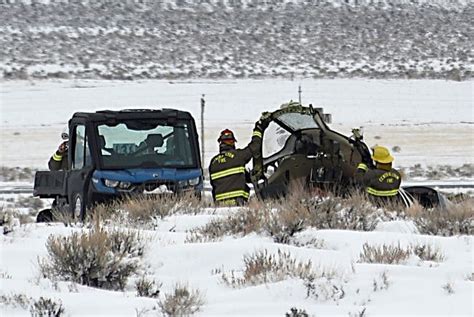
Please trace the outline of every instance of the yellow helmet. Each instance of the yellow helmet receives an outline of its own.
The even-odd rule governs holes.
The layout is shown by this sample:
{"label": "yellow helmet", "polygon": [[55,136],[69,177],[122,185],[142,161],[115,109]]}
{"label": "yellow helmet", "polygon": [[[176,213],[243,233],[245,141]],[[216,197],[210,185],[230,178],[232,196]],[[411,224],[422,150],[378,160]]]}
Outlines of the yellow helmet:
{"label": "yellow helmet", "polygon": [[387,164],[393,162],[394,158],[390,155],[390,153],[388,149],[382,146],[377,146],[379,145],[372,147],[373,153],[374,154],[370,157],[375,161],[383,164]]}

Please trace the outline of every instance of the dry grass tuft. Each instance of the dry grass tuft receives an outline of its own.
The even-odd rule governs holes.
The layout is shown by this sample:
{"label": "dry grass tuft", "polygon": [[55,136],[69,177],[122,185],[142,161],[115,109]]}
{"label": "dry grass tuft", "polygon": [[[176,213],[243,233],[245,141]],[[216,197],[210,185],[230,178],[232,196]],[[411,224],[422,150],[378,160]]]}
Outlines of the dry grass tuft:
{"label": "dry grass tuft", "polygon": [[396,245],[388,245],[384,244],[380,246],[372,246],[367,243],[363,244],[363,250],[360,254],[359,262],[368,263],[396,264],[401,263],[405,261],[410,257],[411,253],[410,248],[402,248],[399,243]]}
{"label": "dry grass tuft", "polygon": [[109,232],[100,228],[96,228],[86,233],[80,233],[76,232],[69,236],[50,236],[47,241],[46,246],[48,253],[47,257],[39,260],[40,271],[43,276],[54,280],[58,279],[95,287],[116,290],[121,290],[125,287],[128,277],[139,269],[140,265],[139,261],[143,255],[145,246],[142,238],[137,232],[113,230]]}
{"label": "dry grass tuft", "polygon": [[8,231],[13,230],[13,227],[23,224],[35,222],[35,218],[36,212],[26,213],[19,212],[19,211],[14,209],[6,208],[3,205],[0,209],[0,226],[4,226],[4,232]]}
{"label": "dry grass tuft", "polygon": [[253,232],[261,232],[263,223],[268,217],[268,210],[262,210],[243,208],[239,211],[220,219],[216,219],[201,227],[190,231],[186,239],[187,243],[214,241],[219,239],[226,235],[240,235],[238,234],[246,235]]}
{"label": "dry grass tuft", "polygon": [[246,207],[226,217],[215,220],[204,226],[190,231],[186,242],[197,242],[214,241],[226,235],[246,235],[253,232],[269,234],[278,243],[292,243],[294,234],[310,227],[325,229],[344,229],[369,231],[375,228],[383,213],[360,196],[354,195],[348,198],[332,197],[312,197],[312,193],[299,189],[289,194],[285,199],[261,201],[255,200]]}
{"label": "dry grass tuft", "polygon": [[445,283],[447,284],[442,285],[442,289],[449,295],[451,295],[455,293],[454,286],[454,284],[450,282]]}
{"label": "dry grass tuft", "polygon": [[351,195],[346,198],[335,197],[329,196],[324,199],[313,201],[311,212],[312,217],[311,222],[311,226],[324,229],[343,229],[365,231],[373,231],[384,213],[371,204],[366,195],[354,191]]}
{"label": "dry grass tuft", "polygon": [[3,306],[9,306],[15,308],[19,307],[25,310],[29,309],[31,316],[36,317],[51,316],[55,317],[59,317],[64,315],[65,310],[60,300],[56,301],[49,298],[41,297],[36,300],[32,297],[27,296],[24,294],[15,294],[11,295],[0,295],[0,304]]}
{"label": "dry grass tuft", "polygon": [[439,248],[424,244],[415,244],[405,247],[401,247],[399,242],[397,245],[387,245],[385,244],[377,246],[372,246],[367,243],[363,244],[363,250],[360,254],[359,262],[368,263],[395,264],[404,263],[411,255],[417,256],[420,260],[427,261],[441,262],[444,260],[444,256]]}
{"label": "dry grass tuft", "polygon": [[374,279],[372,284],[373,286],[373,291],[375,292],[381,290],[387,290],[390,284],[390,282],[388,279],[387,271],[386,273],[385,271],[379,275],[379,277]]}
{"label": "dry grass tuft", "polygon": [[461,235],[474,235],[474,199],[471,198],[460,203],[451,205],[447,210],[437,208],[430,210],[420,210],[410,213],[421,234],[425,234],[446,236]]}
{"label": "dry grass tuft", "polygon": [[4,295],[0,295],[0,304],[3,306],[9,306],[15,308],[19,307],[26,310],[30,306],[32,299],[32,298],[24,294],[16,294],[8,295],[2,294]]}
{"label": "dry grass tuft", "polygon": [[148,195],[130,198],[123,200],[96,206],[92,211],[93,217],[117,224],[126,224],[129,226],[144,228],[153,228],[157,221],[164,219],[164,218],[178,213],[191,214],[198,214],[205,205],[201,200],[192,193],[185,193],[181,195]]}
{"label": "dry grass tuft", "polygon": [[159,302],[159,306],[164,316],[186,316],[191,315],[199,311],[204,304],[204,300],[202,295],[199,290],[190,289],[185,285],[181,285],[177,284],[171,294],[165,294],[165,299]]}
{"label": "dry grass tuft", "polygon": [[55,301],[49,298],[40,297],[39,299],[35,301],[31,304],[30,309],[31,316],[36,317],[41,317],[45,316],[58,317],[62,316],[64,314],[65,310],[61,302],[62,301]]}
{"label": "dry grass tuft", "polygon": [[302,280],[312,280],[323,277],[332,278],[336,272],[328,271],[324,271],[318,272],[314,271],[313,266],[311,261],[301,262],[292,257],[290,253],[278,250],[276,254],[270,254],[265,250],[256,252],[250,255],[245,255],[243,260],[244,262],[244,268],[242,272],[231,271],[230,273],[222,273],[221,277],[224,283],[235,288],[276,282],[291,278],[298,278]]}
{"label": "dry grass tuft", "polygon": [[285,313],[285,317],[309,317],[309,314],[303,309],[299,309],[295,307],[292,307],[289,312],[287,312]]}
{"label": "dry grass tuft", "polygon": [[136,281],[135,286],[137,292],[137,296],[142,297],[158,298],[160,293],[160,288],[163,284],[158,282],[158,283],[153,280],[150,280],[143,276],[138,280]]}
{"label": "dry grass tuft", "polygon": [[440,249],[431,245],[419,244],[415,245],[411,246],[412,253],[422,260],[425,261],[442,262],[445,258]]}

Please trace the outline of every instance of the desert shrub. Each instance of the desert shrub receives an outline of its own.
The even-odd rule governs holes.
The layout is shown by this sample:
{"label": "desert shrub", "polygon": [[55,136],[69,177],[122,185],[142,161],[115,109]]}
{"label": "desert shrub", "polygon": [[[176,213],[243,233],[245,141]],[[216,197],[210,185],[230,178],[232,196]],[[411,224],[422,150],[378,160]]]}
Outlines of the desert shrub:
{"label": "desert shrub", "polygon": [[178,213],[188,213],[195,214],[199,213],[204,204],[192,193],[179,195],[147,195],[129,198],[124,200],[96,206],[92,211],[94,217],[114,223],[130,225],[136,227],[153,228],[157,221],[161,220],[168,216]]}
{"label": "desert shrub", "polygon": [[161,283],[157,283],[153,280],[150,280],[144,277],[141,277],[140,279],[136,281],[135,286],[137,292],[137,296],[143,297],[158,298],[160,293],[160,288],[162,285]]}
{"label": "desert shrub", "polygon": [[275,282],[290,278],[298,278],[303,280],[309,278],[330,277],[334,276],[334,272],[324,271],[318,272],[314,270],[311,261],[301,262],[292,257],[290,253],[279,250],[276,254],[270,254],[265,250],[256,252],[252,254],[244,256],[244,268],[242,272],[231,271],[230,273],[223,273],[221,277],[224,283],[233,287],[241,287],[251,285],[256,285]]}
{"label": "desert shrub", "polygon": [[40,297],[40,298],[32,303],[30,307],[30,312],[33,317],[59,317],[63,315],[65,310],[60,300],[57,302],[49,298]]}
{"label": "desert shrub", "polygon": [[381,219],[387,218],[383,211],[373,206],[363,195],[355,193],[347,198],[329,196],[323,197],[311,197],[312,193],[307,191],[303,193],[297,192],[281,200],[257,201],[251,202],[249,206],[241,209],[235,213],[212,221],[206,225],[190,231],[185,242],[199,242],[216,240],[226,235],[246,235],[253,232],[269,234],[277,243],[292,243],[294,234],[310,227],[325,229],[343,229],[369,231],[373,230]]}
{"label": "desert shrub", "polygon": [[425,244],[413,244],[406,247],[401,247],[399,242],[397,245],[387,245],[385,244],[377,246],[372,246],[367,243],[363,244],[363,250],[360,254],[359,262],[370,263],[397,264],[402,263],[408,259],[411,255],[417,256],[420,260],[429,261],[440,262],[444,260],[444,256],[438,248]]}
{"label": "desert shrub", "polygon": [[32,168],[11,167],[1,166],[0,169],[0,181],[33,181],[34,177],[34,175],[36,171],[31,169]]}
{"label": "desert shrub", "polygon": [[431,245],[421,244],[416,244],[418,245],[413,245],[412,244],[411,249],[414,255],[415,255],[422,260],[425,261],[441,262],[444,260],[444,256],[439,248],[437,248]]}
{"label": "desert shrub", "polygon": [[260,232],[262,229],[262,222],[269,217],[266,210],[262,210],[243,208],[241,210],[235,213],[219,219],[215,219],[203,226],[196,229],[191,230],[186,238],[186,242],[190,243],[194,242],[213,241],[218,239],[226,235],[236,235],[240,234],[245,235],[254,232]]}
{"label": "desert shrub", "polygon": [[272,200],[260,206],[253,206],[253,208],[264,208],[268,217],[261,223],[265,232],[272,236],[275,242],[280,243],[289,243],[294,234],[303,230],[309,225],[310,213],[310,206],[309,202],[313,193],[304,188],[302,184],[298,182],[291,184],[288,195],[283,199]]}
{"label": "desert shrub", "polygon": [[142,238],[137,232],[113,230],[109,232],[103,229],[97,228],[86,233],[75,232],[69,236],[49,236],[46,245],[48,253],[47,257],[39,260],[40,271],[44,277],[69,281],[94,287],[117,290],[123,289],[129,276],[137,271],[140,266],[139,261],[143,254],[145,246]]}
{"label": "desert shrub", "polygon": [[6,306],[10,306],[15,308],[19,307],[25,310],[29,309],[32,317],[59,317],[63,315],[65,311],[61,301],[56,301],[49,298],[41,297],[37,300],[24,294],[14,294],[10,295],[0,295],[0,304]]}
{"label": "desert shrub", "polygon": [[35,221],[35,219],[31,213],[23,213],[18,211],[18,210],[7,208],[0,207],[0,226],[9,227],[3,229],[9,231],[13,228],[12,227],[20,225],[20,224],[31,223]]}
{"label": "desert shrub", "polygon": [[457,204],[454,204],[446,210],[438,208],[430,210],[422,209],[412,213],[411,215],[420,233],[425,234],[446,236],[461,235],[474,235],[474,199],[469,199]]}
{"label": "desert shrub", "polygon": [[199,311],[204,303],[203,297],[199,290],[195,290],[191,289],[187,286],[178,284],[171,293],[165,294],[164,299],[159,302],[159,306],[162,313],[166,316],[184,316],[193,314]]}
{"label": "desert shrub", "polygon": [[379,275],[379,277],[374,279],[372,284],[373,286],[373,291],[375,292],[381,290],[387,290],[390,284],[390,281],[388,280],[388,276],[386,272],[385,271]]}
{"label": "desert shrub", "polygon": [[296,308],[297,307],[292,307],[289,312],[287,312],[285,313],[285,317],[309,317],[309,314],[305,311],[307,310]]}
{"label": "desert shrub", "polygon": [[12,279],[12,276],[6,271],[0,270],[0,279]]}
{"label": "desert shrub", "polygon": [[30,305],[32,298],[27,296],[24,294],[16,294],[8,295],[2,294],[4,295],[0,295],[0,304],[6,306],[15,307],[13,308],[19,307],[26,310]]}
{"label": "desert shrub", "polygon": [[196,196],[194,192],[186,192],[176,197],[177,201],[177,205],[176,208],[177,212],[187,214],[196,214],[200,213],[202,209],[211,205],[210,202],[206,202],[205,200],[201,200],[200,198]]}
{"label": "desert shrub", "polygon": [[359,262],[370,263],[396,264],[398,264],[407,260],[411,254],[410,248],[401,248],[400,244],[396,245],[388,245],[384,244],[380,246],[372,246],[367,243],[363,244],[363,250],[360,254]]}
{"label": "desert shrub", "polygon": [[[51,211],[51,216],[53,221],[62,223],[67,227],[72,226],[76,224],[78,224],[78,220],[74,218],[74,215],[70,212],[66,212],[65,210],[57,208],[52,208]],[[86,215],[86,220],[85,218],[83,224],[88,224],[90,221],[89,213],[87,210]]]}
{"label": "desert shrub", "polygon": [[449,295],[451,295],[455,293],[454,286],[454,284],[450,282],[445,283],[447,284],[442,285],[442,289]]}
{"label": "desert shrub", "polygon": [[317,300],[324,300],[322,301],[331,300],[336,300],[341,299],[345,296],[345,292],[342,284],[335,282],[332,278],[332,276],[320,276],[310,275],[304,279],[303,282],[306,289],[306,293],[308,298],[313,298]]}
{"label": "desert shrub", "polygon": [[23,208],[27,208],[31,210],[38,210],[42,208],[43,208],[43,202],[41,199],[34,197],[25,197],[21,196],[22,197],[19,197],[17,203],[16,201],[16,206],[19,207]]}
{"label": "desert shrub", "polygon": [[366,231],[373,231],[384,213],[371,204],[366,195],[355,192],[346,198],[334,197],[328,197],[324,199],[317,200],[313,200],[310,211],[311,216],[310,223],[313,227],[324,229],[342,229]]}

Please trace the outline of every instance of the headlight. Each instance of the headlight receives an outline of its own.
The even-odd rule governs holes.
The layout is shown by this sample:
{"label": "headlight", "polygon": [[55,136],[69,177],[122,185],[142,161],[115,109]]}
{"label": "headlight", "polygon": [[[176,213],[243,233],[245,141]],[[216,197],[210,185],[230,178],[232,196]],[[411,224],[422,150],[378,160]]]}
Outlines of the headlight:
{"label": "headlight", "polygon": [[178,186],[181,187],[194,186],[198,185],[200,181],[200,177],[196,177],[188,180],[182,180],[178,181]]}
{"label": "headlight", "polygon": [[120,182],[115,180],[104,179],[104,182],[105,186],[109,187],[114,188],[118,186]]}
{"label": "headlight", "polygon": [[200,181],[200,177],[195,177],[197,178],[193,178],[188,181],[190,186],[194,186],[198,185]]}
{"label": "headlight", "polygon": [[118,188],[119,187],[121,189],[126,189],[130,188],[131,184],[130,182],[119,182]]}

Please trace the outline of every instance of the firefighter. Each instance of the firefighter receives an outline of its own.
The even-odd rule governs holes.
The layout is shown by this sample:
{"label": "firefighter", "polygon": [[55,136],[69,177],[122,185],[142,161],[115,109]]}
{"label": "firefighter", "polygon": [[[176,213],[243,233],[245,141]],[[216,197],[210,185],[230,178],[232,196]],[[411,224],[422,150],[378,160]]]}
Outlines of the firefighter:
{"label": "firefighter", "polygon": [[392,168],[392,163],[394,159],[387,148],[380,146],[376,146],[372,149],[374,154],[371,157],[375,164],[375,168],[369,168],[370,162],[363,162],[358,165],[355,175],[356,181],[363,186],[365,190],[374,201],[379,204],[397,197],[401,182],[401,175],[396,169]]}
{"label": "firefighter", "polygon": [[67,132],[67,130],[64,130],[61,135],[62,141],[55,153],[53,154],[48,163],[48,166],[51,171],[66,170],[68,170],[68,142],[69,136]]}
{"label": "firefighter", "polygon": [[246,182],[250,182],[248,173],[245,169],[245,165],[249,162],[251,158],[260,155],[263,133],[269,123],[269,119],[264,117],[255,124],[251,141],[244,149],[236,149],[235,144],[237,142],[232,131],[228,129],[222,131],[218,139],[220,153],[212,158],[209,167],[210,178],[213,198],[216,203],[229,206],[239,206],[244,204],[248,201],[249,195],[249,188]]}

